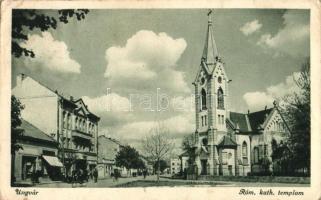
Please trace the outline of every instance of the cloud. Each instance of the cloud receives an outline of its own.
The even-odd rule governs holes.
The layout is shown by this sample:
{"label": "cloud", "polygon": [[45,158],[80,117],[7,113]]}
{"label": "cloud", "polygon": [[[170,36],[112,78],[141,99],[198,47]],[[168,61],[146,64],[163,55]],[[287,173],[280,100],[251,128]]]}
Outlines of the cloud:
{"label": "cloud", "polygon": [[295,78],[296,80],[299,75],[298,71],[296,72],[291,75],[286,77],[285,81],[275,85],[270,86],[266,88],[266,91],[261,91],[249,92],[243,95],[243,98],[251,111],[255,111],[263,109],[266,106],[270,106],[272,105],[274,100],[279,100],[285,96],[291,94],[295,93],[299,93],[300,91],[299,87],[296,84],[294,80]]}
{"label": "cloud", "polygon": [[130,108],[131,104],[128,98],[124,97],[121,96],[115,93],[110,93],[112,94],[108,94],[101,96],[92,98],[87,96],[83,96],[82,98],[83,100],[88,106],[91,111],[99,113],[106,112],[126,112],[130,111]]}
{"label": "cloud", "polygon": [[81,67],[79,63],[70,57],[70,53],[67,46],[63,41],[59,41],[54,39],[50,32],[42,32],[41,35],[34,34],[32,35],[28,35],[28,40],[20,44],[21,46],[32,50],[35,54],[35,58],[28,57],[24,58],[25,66],[31,70],[37,70],[46,68],[52,71],[58,72],[71,73],[80,73],[80,69]]}
{"label": "cloud", "polygon": [[187,45],[185,40],[182,38],[174,39],[165,33],[159,33],[157,34],[151,31],[141,30],[128,39],[125,46],[122,47],[116,46],[111,47],[106,50],[107,67],[104,75],[108,78],[110,85],[119,87],[123,86],[127,88],[131,88],[139,90],[143,88],[157,87],[171,91],[189,92],[189,88],[184,79],[184,73],[175,69],[177,61],[179,60]]}
{"label": "cloud", "polygon": [[308,56],[310,51],[309,50],[309,15],[304,12],[293,10],[289,10],[283,15],[284,23],[284,27],[278,31],[275,35],[268,33],[261,35],[260,39],[258,40],[257,45],[261,46],[268,49],[272,49],[277,51],[280,53],[285,53],[294,56],[300,55],[303,56]]}
{"label": "cloud", "polygon": [[116,136],[129,140],[134,139],[141,139],[145,136],[149,134],[151,129],[156,126],[158,122],[160,122],[166,126],[169,130],[169,134],[173,137],[183,136],[187,134],[193,133],[195,130],[194,117],[194,113],[189,113],[191,114],[183,114],[171,117],[168,118],[163,120],[157,121],[143,121],[133,122],[126,124],[121,127],[118,128]]}
{"label": "cloud", "polygon": [[240,30],[243,34],[247,36],[250,35],[255,32],[259,30],[262,26],[262,24],[260,24],[258,20],[253,20],[253,21],[245,23],[240,29]]}

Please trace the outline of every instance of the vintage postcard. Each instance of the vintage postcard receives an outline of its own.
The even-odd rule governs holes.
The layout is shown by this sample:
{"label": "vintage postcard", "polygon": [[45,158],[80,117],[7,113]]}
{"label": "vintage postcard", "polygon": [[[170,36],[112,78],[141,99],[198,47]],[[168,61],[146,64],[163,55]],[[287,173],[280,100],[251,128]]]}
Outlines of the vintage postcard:
{"label": "vintage postcard", "polygon": [[58,1],[3,1],[1,7],[1,135],[1,180],[0,199],[211,199],[321,199],[320,158],[320,48],[320,1],[271,1],[267,3],[260,1],[246,1],[241,6],[237,1],[200,2],[134,1],[130,2]]}

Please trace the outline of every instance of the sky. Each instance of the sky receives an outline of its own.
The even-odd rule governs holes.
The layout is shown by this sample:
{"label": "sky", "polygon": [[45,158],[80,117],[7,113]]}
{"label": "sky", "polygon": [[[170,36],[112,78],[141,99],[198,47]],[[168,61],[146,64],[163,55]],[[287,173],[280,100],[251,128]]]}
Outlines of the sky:
{"label": "sky", "polygon": [[[57,28],[42,32],[36,30],[27,32],[29,37],[28,41],[21,41],[21,45],[33,50],[36,55],[35,58],[24,57],[12,59],[12,81],[14,87],[17,74],[24,73],[67,96],[82,98],[92,112],[101,117],[99,128],[99,134],[113,137],[140,149],[140,140],[149,133],[156,123],[161,122],[167,126],[178,151],[183,137],[195,131],[194,89],[192,84],[198,71],[204,46],[207,27],[207,9],[154,9],[144,10],[114,9],[112,10],[90,10],[84,21],[71,20],[66,24],[60,23]],[[265,106],[272,107],[273,100],[294,92],[296,88],[293,78],[300,70],[301,65],[310,54],[309,10],[257,9],[215,9],[213,15],[214,35],[218,50],[222,58],[227,75],[232,81],[229,86],[231,111],[242,112],[262,110]],[[57,16],[57,10],[42,10],[43,13],[52,16]]]}

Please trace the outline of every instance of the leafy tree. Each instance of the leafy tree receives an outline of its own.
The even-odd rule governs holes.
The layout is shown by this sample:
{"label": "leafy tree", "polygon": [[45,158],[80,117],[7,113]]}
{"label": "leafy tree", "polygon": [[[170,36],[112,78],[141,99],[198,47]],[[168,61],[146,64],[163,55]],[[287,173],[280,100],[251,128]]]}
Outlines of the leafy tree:
{"label": "leafy tree", "polygon": [[26,56],[35,57],[34,53],[31,49],[27,49],[19,45],[19,43],[24,40],[28,40],[28,36],[26,33],[26,29],[32,30],[36,29],[42,32],[52,28],[52,29],[56,29],[59,21],[65,23],[65,24],[69,22],[69,18],[75,17],[79,20],[85,19],[86,14],[90,11],[87,9],[75,9],[77,10],[72,9],[58,10],[58,17],[49,16],[44,14],[39,10],[31,9],[14,9],[12,12],[12,54],[16,57]]}
{"label": "leafy tree", "polygon": [[11,157],[12,155],[11,162],[11,183],[12,185],[15,181],[14,173],[15,165],[15,153],[20,149],[22,149],[22,146],[18,144],[17,140],[23,135],[23,129],[20,129],[19,127],[22,123],[21,114],[21,110],[25,108],[24,107],[18,99],[13,95],[11,97]]}
{"label": "leafy tree", "polygon": [[141,168],[145,165],[144,164],[140,158],[139,155],[138,151],[134,148],[127,145],[127,146],[122,147],[120,151],[117,154],[115,159],[116,163],[116,166],[123,167],[124,167],[127,169],[136,169]]}
{"label": "leafy tree", "polygon": [[311,153],[310,146],[310,86],[310,63],[308,58],[305,63],[302,64],[301,70],[298,76],[294,78],[295,84],[299,87],[300,91],[288,96],[284,98],[284,105],[281,111],[285,117],[289,127],[290,131],[290,135],[288,139],[287,145],[289,149],[291,156],[287,156],[290,160],[286,162],[295,163],[295,169],[306,169],[309,175],[310,171],[310,157]]}
{"label": "leafy tree", "polygon": [[157,173],[157,181],[159,181],[160,169],[160,161],[170,154],[174,147],[174,143],[170,140],[169,136],[169,132],[168,128],[161,123],[158,123],[157,125],[150,130],[150,134],[143,139],[142,142],[143,148],[145,152],[146,155],[150,158],[156,163],[158,163],[157,168],[158,166]]}
{"label": "leafy tree", "polygon": [[22,147],[18,144],[17,143],[17,139],[23,135],[23,130],[19,129],[19,125],[20,126],[22,122],[21,115],[21,110],[25,108],[24,107],[18,99],[13,95],[11,97],[11,153],[13,154]]}

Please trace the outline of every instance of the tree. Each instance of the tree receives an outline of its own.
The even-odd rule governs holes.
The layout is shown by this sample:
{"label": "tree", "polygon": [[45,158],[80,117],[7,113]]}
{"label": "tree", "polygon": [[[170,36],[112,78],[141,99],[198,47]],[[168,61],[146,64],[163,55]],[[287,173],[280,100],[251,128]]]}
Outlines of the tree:
{"label": "tree", "polygon": [[188,161],[190,165],[191,164],[193,163],[191,163],[194,158],[195,154],[195,135],[193,134],[188,135],[184,136],[182,143],[182,147],[183,151],[187,153],[189,157]]}
{"label": "tree", "polygon": [[57,29],[57,20],[64,23],[68,23],[69,18],[76,16],[77,20],[85,19],[86,14],[90,11],[87,9],[75,9],[77,10],[72,9],[58,10],[58,17],[49,16],[44,14],[39,10],[29,9],[14,9],[12,12],[12,54],[16,57],[26,56],[35,57],[35,55],[33,51],[29,49],[22,47],[19,43],[24,40],[28,40],[28,36],[26,33],[26,29],[32,30],[37,29],[42,32],[52,28],[53,29]]}
{"label": "tree", "polygon": [[311,156],[310,147],[310,63],[308,58],[305,63],[302,64],[301,70],[298,76],[293,79],[300,90],[300,91],[293,94],[289,95],[284,98],[284,107],[282,110],[283,115],[284,115],[289,127],[290,131],[290,135],[287,144],[291,154],[289,163],[295,163],[295,169],[303,169],[307,170],[308,174],[310,173],[310,154]]}
{"label": "tree", "polygon": [[123,147],[122,147],[120,151],[117,154],[115,159],[116,163],[116,166],[123,167],[124,167],[128,170],[129,169],[136,169],[141,168],[144,164],[140,158],[138,151],[134,148],[128,145]]}
{"label": "tree", "polygon": [[167,168],[169,167],[166,161],[164,160],[160,160],[159,162],[155,162],[153,168],[154,166],[154,169],[155,171],[160,170],[160,172],[162,172]]}
{"label": "tree", "polygon": [[157,181],[159,181],[160,169],[160,161],[168,156],[173,149],[174,148],[174,144],[172,142],[169,137],[169,132],[168,128],[161,123],[157,123],[157,125],[150,130],[150,134],[145,137],[142,141],[143,148],[145,152],[146,155],[150,158],[156,163],[158,163],[157,168],[158,166],[157,173]]}
{"label": "tree", "polygon": [[13,95],[11,97],[11,153],[12,157],[11,162],[11,183],[12,185],[15,181],[14,173],[15,165],[15,153],[20,149],[22,149],[22,147],[19,143],[18,145],[18,140],[23,134],[23,129],[19,128],[21,126],[22,122],[21,116],[21,112],[24,108],[24,107],[18,99]]}

